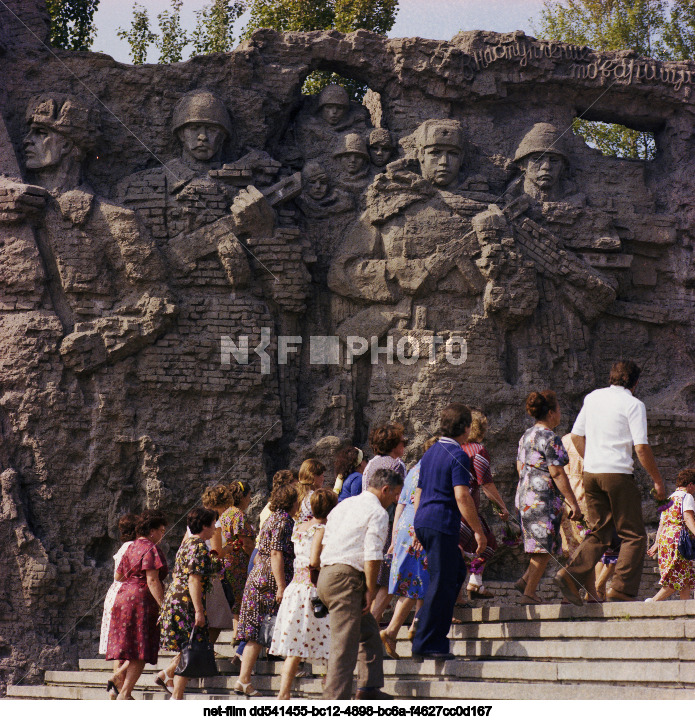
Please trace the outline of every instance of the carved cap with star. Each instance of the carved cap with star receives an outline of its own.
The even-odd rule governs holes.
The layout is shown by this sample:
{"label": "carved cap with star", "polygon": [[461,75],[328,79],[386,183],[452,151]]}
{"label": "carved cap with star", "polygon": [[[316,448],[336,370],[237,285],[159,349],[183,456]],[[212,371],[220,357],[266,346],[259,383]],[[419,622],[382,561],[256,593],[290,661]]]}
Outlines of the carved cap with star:
{"label": "carved cap with star", "polygon": [[417,144],[420,149],[436,145],[452,146],[462,151],[464,144],[463,129],[459,121],[451,119],[431,119],[422,123],[418,128],[416,132]]}
{"label": "carved cap with star", "polygon": [[70,139],[79,148],[85,152],[94,147],[100,133],[100,119],[98,111],[75,98],[71,96],[55,94],[44,94],[33,99],[28,106],[26,118],[28,124],[42,126],[53,130]]}

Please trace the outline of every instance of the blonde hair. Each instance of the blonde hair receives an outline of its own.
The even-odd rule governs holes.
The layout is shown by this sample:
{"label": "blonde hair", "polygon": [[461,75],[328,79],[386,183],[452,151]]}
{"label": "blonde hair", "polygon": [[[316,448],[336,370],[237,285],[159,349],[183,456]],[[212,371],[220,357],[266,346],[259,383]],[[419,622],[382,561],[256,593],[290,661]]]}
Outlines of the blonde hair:
{"label": "blonde hair", "polygon": [[471,412],[472,419],[468,439],[469,442],[482,442],[488,430],[488,419],[482,411],[476,409],[472,409]]}
{"label": "blonde hair", "polygon": [[322,475],[325,471],[325,465],[316,459],[311,458],[305,460],[300,467],[298,477],[298,502],[301,504],[306,496],[313,490],[314,477]]}

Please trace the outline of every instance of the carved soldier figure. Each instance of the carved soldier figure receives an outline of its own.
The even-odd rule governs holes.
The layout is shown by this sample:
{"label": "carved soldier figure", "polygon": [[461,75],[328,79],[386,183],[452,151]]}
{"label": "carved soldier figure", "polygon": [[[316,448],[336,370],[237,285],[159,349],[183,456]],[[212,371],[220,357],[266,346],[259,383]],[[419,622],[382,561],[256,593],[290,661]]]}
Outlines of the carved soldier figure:
{"label": "carved soldier figure", "polygon": [[296,141],[300,151],[305,160],[321,158],[332,152],[343,136],[349,133],[364,134],[368,125],[368,111],[364,106],[350,102],[346,89],[339,85],[328,85],[319,94],[316,113],[311,113],[311,101],[307,101],[309,110],[305,110],[299,115],[296,126]]}
{"label": "carved soldier figure", "polygon": [[67,333],[59,348],[65,363],[79,373],[89,373],[101,366],[132,354],[153,341],[169,325],[176,311],[164,282],[164,269],[156,249],[132,212],[98,198],[83,182],[82,167],[85,155],[95,144],[99,123],[94,111],[73,98],[48,94],[31,104],[27,116],[30,128],[24,142],[27,169],[34,180],[50,193],[41,234],[40,246],[49,275],[53,305]]}
{"label": "carved soldier figure", "polygon": [[340,187],[352,193],[356,198],[360,199],[370,179],[370,158],[364,137],[355,133],[350,133],[341,138],[333,154],[339,168],[339,183]]}
{"label": "carved soldier figure", "polygon": [[368,145],[370,158],[373,165],[377,168],[383,168],[392,158],[396,149],[391,133],[386,129],[382,128],[378,128],[370,131]]}
{"label": "carved soldier figure", "polygon": [[[152,424],[158,426],[158,453],[163,456],[174,487],[178,479],[197,474],[205,484],[204,474],[220,470],[240,450],[246,451],[246,438],[268,442],[280,436],[282,428],[278,373],[289,373],[288,368],[276,368],[276,328],[284,329],[303,310],[309,279],[302,257],[299,229],[290,227],[274,230],[275,216],[270,203],[253,183],[257,180],[262,188],[273,182],[280,166],[263,151],[252,151],[237,161],[222,165],[222,147],[232,133],[232,123],[223,103],[208,90],[198,90],[183,96],[174,109],[172,130],[181,143],[181,156],[164,167],[141,171],[124,179],[120,185],[121,196],[154,230],[168,260],[181,309],[177,324],[142,360],[137,370],[152,399]],[[235,477],[249,480],[264,476],[263,443],[256,444],[235,470]],[[247,363],[221,357],[225,336],[235,343],[247,343],[250,351]],[[182,425],[175,408],[186,408],[191,422]],[[291,407],[292,389],[282,389]],[[219,456],[219,447],[226,448],[224,457]],[[258,346],[266,355],[252,352]]]}
{"label": "carved soldier figure", "polygon": [[328,174],[321,164],[315,161],[309,161],[302,170],[303,192],[299,198],[298,203],[303,213],[307,218],[316,219],[323,219],[350,211],[355,209],[355,201],[349,193],[339,188],[331,188]]}

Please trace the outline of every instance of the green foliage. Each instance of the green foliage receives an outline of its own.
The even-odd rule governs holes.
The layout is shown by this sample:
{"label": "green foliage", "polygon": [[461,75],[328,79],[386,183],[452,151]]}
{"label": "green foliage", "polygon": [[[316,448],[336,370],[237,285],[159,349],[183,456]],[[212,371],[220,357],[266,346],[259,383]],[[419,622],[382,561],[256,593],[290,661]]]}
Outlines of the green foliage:
{"label": "green foliage", "polygon": [[148,48],[158,41],[158,36],[151,31],[149,23],[149,19],[146,7],[136,4],[133,5],[133,16],[131,20],[131,26],[129,30],[124,30],[122,27],[117,30],[118,37],[127,41],[130,46],[130,55],[133,65],[139,65],[145,63],[147,58]]}
{"label": "green foliage", "polygon": [[246,9],[247,4],[245,0],[214,0],[211,4],[196,12],[196,27],[191,37],[194,55],[221,52],[228,52],[233,49],[235,40],[233,33],[234,24]]}
{"label": "green foliage", "polygon": [[663,41],[667,52],[671,54],[672,58],[681,60],[695,58],[695,4],[690,0],[674,0],[670,13],[670,17],[666,23],[663,32]]}
{"label": "green foliage", "polygon": [[[244,30],[244,37],[248,37],[254,30],[261,28],[270,28],[280,31],[309,31],[335,29],[346,33],[361,29],[365,29],[381,34],[386,34],[394,24],[398,8],[398,0],[252,0],[249,23]],[[307,78],[303,88],[304,94],[317,94],[328,84],[335,83],[343,85],[352,99],[360,102],[368,88],[356,81],[325,71],[312,72]]]}
{"label": "green foliage", "polygon": [[[532,24],[534,34],[543,38],[587,46],[600,51],[609,50],[632,49],[640,55],[669,60],[686,59],[695,56],[695,4],[690,0],[674,0],[670,4],[664,0],[562,0],[562,2],[547,0],[541,13],[538,25]],[[608,155],[626,158],[653,159],[656,150],[652,134],[631,129],[621,125],[587,121],[576,119],[573,125],[574,131],[583,136],[588,143]]]}
{"label": "green foliage", "polygon": [[74,51],[89,50],[93,42],[96,32],[93,17],[99,4],[99,0],[46,0],[46,6],[51,19],[50,34],[50,42],[53,47]]}
{"label": "green foliage", "polygon": [[166,64],[178,62],[182,59],[183,48],[187,45],[189,41],[186,33],[180,24],[180,11],[184,0],[171,0],[171,10],[165,10],[158,15],[158,22],[160,30],[160,34],[155,41],[155,45],[159,49],[160,53],[158,62],[162,64]]}

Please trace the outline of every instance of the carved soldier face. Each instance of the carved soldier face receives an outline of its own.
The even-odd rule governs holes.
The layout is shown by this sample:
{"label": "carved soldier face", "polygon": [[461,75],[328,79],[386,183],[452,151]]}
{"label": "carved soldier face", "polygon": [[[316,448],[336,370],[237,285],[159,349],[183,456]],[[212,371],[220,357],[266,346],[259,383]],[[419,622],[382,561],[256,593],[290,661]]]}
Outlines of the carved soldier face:
{"label": "carved soldier face", "polygon": [[24,150],[27,169],[36,170],[58,165],[65,156],[69,153],[73,146],[69,139],[57,132],[41,125],[32,124],[30,129],[24,140]]}
{"label": "carved soldier face", "polygon": [[378,167],[383,167],[389,160],[392,154],[392,147],[390,143],[384,140],[378,140],[369,145],[369,152],[372,163]]}
{"label": "carved soldier face", "polygon": [[462,164],[463,156],[461,148],[453,146],[437,144],[425,147],[420,154],[420,160],[421,172],[424,178],[439,187],[445,187],[453,183],[457,178]]}
{"label": "carved soldier face", "polygon": [[329,125],[334,126],[338,124],[343,119],[348,109],[344,106],[339,104],[327,103],[321,107],[321,116]]}
{"label": "carved soldier face", "polygon": [[341,156],[339,160],[342,170],[348,174],[353,175],[359,173],[364,167],[367,161],[364,156],[358,153],[346,153]]}
{"label": "carved soldier face", "polygon": [[311,198],[315,200],[320,200],[324,198],[328,192],[329,186],[327,176],[323,175],[319,175],[314,177],[313,177],[306,180],[304,186],[306,194]]}
{"label": "carved soldier face", "polygon": [[179,137],[183,146],[184,154],[189,156],[198,161],[209,161],[213,159],[220,149],[225,137],[225,131],[218,125],[207,123],[189,123],[180,128],[178,132]]}
{"label": "carved soldier face", "polygon": [[550,152],[539,153],[532,154],[525,158],[525,190],[527,182],[532,185],[543,191],[547,192],[554,188],[558,185],[565,161],[561,155]]}

